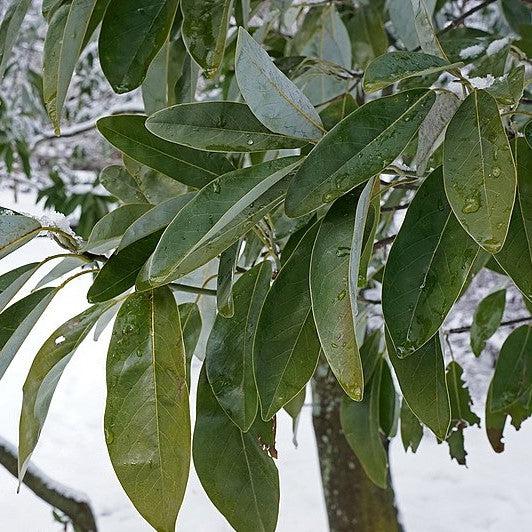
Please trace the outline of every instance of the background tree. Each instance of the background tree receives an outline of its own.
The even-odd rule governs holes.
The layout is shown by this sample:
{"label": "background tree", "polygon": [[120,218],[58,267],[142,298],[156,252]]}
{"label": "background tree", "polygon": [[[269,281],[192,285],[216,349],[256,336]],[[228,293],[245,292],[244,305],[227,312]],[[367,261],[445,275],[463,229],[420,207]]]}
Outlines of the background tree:
{"label": "background tree", "polygon": [[[483,423],[493,450],[500,452],[507,417],[518,428],[532,411],[532,337],[530,324],[532,253],[529,97],[527,77],[532,20],[529,2],[516,0],[474,2],[421,0],[294,2],[287,1],[44,0],[39,7],[47,25],[26,0],[11,2],[0,25],[0,72],[4,74],[2,115],[4,178],[15,195],[31,186],[45,206],[69,217],[75,231],[57,215],[42,221],[5,209],[0,215],[0,259],[42,233],[52,236],[66,251],[43,261],[61,259],[28,296],[10,303],[43,263],[28,264],[0,276],[0,377],[58,290],[80,274],[95,276],[87,295],[91,306],[56,329],[38,352],[25,383],[20,428],[18,474],[23,481],[58,381],[76,348],[94,326],[101,330],[116,316],[107,361],[106,443],[115,472],[136,509],[157,531],[173,530],[184,492],[191,458],[207,495],[236,530],[275,530],[280,495],[275,450],[276,415],[283,408],[297,421],[311,381],[314,422],[330,530],[399,530],[387,460],[388,443],[400,430],[403,444],[416,451],[425,427],[449,445],[450,456],[465,465],[464,429],[481,421],[472,410],[460,363],[453,359],[451,335],[471,332],[471,350],[477,358],[498,328],[513,327],[499,354],[487,399]],[[474,278],[488,269],[513,282],[523,296],[514,303],[517,317],[502,322],[507,292],[499,289],[480,302],[471,323],[450,330],[444,324]],[[197,386],[195,427],[192,432],[189,412],[190,362],[194,352],[205,360]],[[195,304],[176,304],[176,292],[192,292],[213,302],[218,313],[211,324]],[[209,336],[205,349],[196,348],[201,330]],[[216,288],[204,277],[216,265]],[[189,280],[194,271],[205,278],[202,286]]]}

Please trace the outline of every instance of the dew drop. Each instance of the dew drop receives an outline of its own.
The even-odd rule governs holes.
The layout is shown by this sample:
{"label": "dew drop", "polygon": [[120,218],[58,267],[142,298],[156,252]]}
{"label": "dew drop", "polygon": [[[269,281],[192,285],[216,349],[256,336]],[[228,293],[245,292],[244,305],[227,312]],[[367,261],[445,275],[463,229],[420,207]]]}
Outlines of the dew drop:
{"label": "dew drop", "polygon": [[498,177],[501,175],[501,169],[499,167],[495,166],[496,167],[493,167],[492,173],[493,177],[497,178]]}
{"label": "dew drop", "polygon": [[104,433],[105,431],[105,439],[107,444],[109,444],[113,443],[114,439],[114,436],[112,432],[106,428],[105,427]]}
{"label": "dew drop", "polygon": [[462,209],[463,214],[468,214],[477,212],[480,208],[480,203],[477,197],[470,197],[468,198],[467,198],[464,205]]}
{"label": "dew drop", "polygon": [[219,194],[221,190],[221,186],[220,186],[219,182],[215,181],[213,184],[213,189],[216,194]]}
{"label": "dew drop", "polygon": [[248,139],[247,144],[249,145],[253,145],[254,143],[253,139],[249,138],[251,139]]}

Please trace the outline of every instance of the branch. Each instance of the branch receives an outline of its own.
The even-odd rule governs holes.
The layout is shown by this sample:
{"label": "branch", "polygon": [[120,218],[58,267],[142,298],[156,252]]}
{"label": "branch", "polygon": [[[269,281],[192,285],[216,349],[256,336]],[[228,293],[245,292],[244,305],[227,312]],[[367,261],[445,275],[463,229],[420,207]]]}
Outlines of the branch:
{"label": "branch", "polygon": [[[56,482],[48,477],[39,469],[30,463],[23,481],[26,486],[36,495],[51,506],[58,509],[69,518],[76,529],[82,532],[96,532],[97,528],[94,515],[89,500],[85,495],[75,492],[71,489]],[[18,476],[18,458],[16,448],[4,438],[0,437],[0,462],[16,479]]]}
{"label": "branch", "polygon": [[399,205],[388,207],[383,207],[381,208],[381,212],[396,212],[394,211],[406,209],[410,206],[410,202],[406,204]]}
{"label": "branch", "polygon": [[[518,318],[502,322],[501,322],[500,326],[511,326],[517,324],[526,322],[532,320],[532,315],[527,317]],[[466,326],[448,330],[446,334],[458,334],[465,333],[471,331],[472,325]]]}
{"label": "branch", "polygon": [[373,250],[381,249],[394,241],[397,235],[392,235],[390,236],[385,238],[381,240],[379,240],[374,243]]}
{"label": "branch", "polygon": [[485,0],[485,1],[470,9],[454,20],[448,25],[437,33],[438,36],[442,35],[446,33],[452,29],[462,24],[466,18],[483,9],[489,5],[495,2],[497,0]]}

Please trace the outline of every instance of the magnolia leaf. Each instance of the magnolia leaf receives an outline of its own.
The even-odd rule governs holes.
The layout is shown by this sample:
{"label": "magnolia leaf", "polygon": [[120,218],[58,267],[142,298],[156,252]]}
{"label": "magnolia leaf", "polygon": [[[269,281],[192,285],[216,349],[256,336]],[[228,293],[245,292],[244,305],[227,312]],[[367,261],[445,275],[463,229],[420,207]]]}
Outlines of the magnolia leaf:
{"label": "magnolia leaf", "polygon": [[497,330],[501,322],[505,307],[506,299],[506,288],[492,293],[483,299],[476,308],[474,315],[470,333],[471,347],[474,354],[478,357],[484,349],[487,341]]}
{"label": "magnolia leaf", "polygon": [[507,417],[506,413],[494,412],[491,405],[492,389],[492,384],[490,384],[487,395],[485,407],[485,428],[487,436],[491,446],[496,453],[500,453],[504,451],[505,446],[502,440]]}
{"label": "magnolia leaf", "polygon": [[353,304],[349,292],[349,271],[350,253],[355,224],[354,208],[358,199],[356,191],[338,199],[330,208],[320,225],[312,251],[310,270],[310,291],[313,313],[317,331],[324,354],[335,376],[347,395],[354,400],[360,401],[363,395],[364,381],[361,362],[355,333]]}
{"label": "magnolia leaf", "polygon": [[239,88],[246,102],[257,119],[272,132],[291,137],[309,140],[318,140],[324,132],[322,124],[318,114],[308,99],[282,72],[277,69],[266,52],[243,28],[239,28],[235,65],[236,75]]}
{"label": "magnolia leaf", "polygon": [[190,456],[190,423],[184,347],[179,312],[172,292],[166,286],[152,291],[132,294],[121,306],[115,322],[107,359],[107,399],[104,424],[107,447],[115,473],[131,501],[142,516],[157,530],[168,532],[174,530],[177,516],[184,494],[189,472]]}
{"label": "magnolia leaf", "polygon": [[[189,273],[215,257],[252,228],[254,224],[282,200],[288,185],[287,175],[294,170],[299,160],[295,157],[287,157],[230,172],[216,179],[205,187],[184,207],[180,211],[164,232],[153,256],[143,269],[136,285],[140,288],[164,283]],[[190,224],[192,218],[194,223]]]}
{"label": "magnolia leaf", "polygon": [[388,438],[392,438],[396,436],[399,417],[399,406],[398,399],[391,371],[389,366],[384,360],[382,365],[380,391],[379,422],[379,426],[382,433]]}
{"label": "magnolia leaf", "polygon": [[272,270],[270,262],[264,261],[241,276],[234,286],[234,315],[229,319],[220,314],[216,318],[206,347],[206,371],[213,391],[220,405],[232,421],[245,433],[249,430],[257,414],[258,399],[253,368],[253,341],[261,308],[269,288]]}
{"label": "magnolia leaf", "polygon": [[410,0],[414,16],[414,26],[420,46],[423,52],[447,59],[439,42],[436,36],[436,32],[432,22],[432,17],[434,10],[434,0]]}
{"label": "magnolia leaf", "polygon": [[267,424],[258,418],[248,432],[242,432],[227,416],[219,404],[208,382],[205,369],[203,368],[198,384],[196,419],[193,442],[193,453],[194,465],[202,486],[212,502],[235,530],[246,532],[262,531],[267,532],[274,532],[277,522],[280,496],[278,472],[273,460],[264,449],[264,442],[260,434],[266,429],[271,430],[272,422]]}
{"label": "magnolia leaf", "polygon": [[504,129],[495,99],[484,90],[475,90],[467,97],[453,117],[447,128],[444,144],[444,179],[446,193],[454,213],[466,231],[489,253],[496,253],[500,251],[506,239],[516,192],[516,170],[507,136]]}
{"label": "magnolia leaf", "polygon": [[109,304],[92,306],[80,314],[72,318],[56,329],[39,350],[32,364],[23,387],[23,399],[19,427],[19,461],[18,472],[19,482],[22,482],[32,454],[38,442],[56,387],[66,367],[77,349],[103,313],[111,308],[114,303]]}
{"label": "magnolia leaf", "polygon": [[480,418],[471,410],[472,400],[469,392],[462,379],[463,370],[457,362],[453,361],[447,365],[446,372],[446,377],[450,400],[451,408],[451,427],[464,427],[476,425],[480,427]]}
{"label": "magnolia leaf", "polygon": [[151,62],[166,40],[171,28],[179,0],[115,0],[110,3],[103,19],[98,46],[101,67],[115,92],[120,94],[130,91],[140,86],[146,75],[147,70]]}
{"label": "magnolia leaf", "polygon": [[142,190],[139,184],[131,174],[123,167],[119,165],[111,165],[104,168],[99,175],[99,183],[114,196],[124,203],[149,203],[148,199]]}
{"label": "magnolia leaf", "polygon": [[0,80],[3,76],[8,65],[8,60],[14,45],[19,34],[22,23],[31,4],[31,0],[13,0],[3,15],[3,19],[0,25]]}
{"label": "magnolia leaf", "polygon": [[306,386],[300,392],[283,407],[292,419],[292,430],[293,434],[292,441],[296,449],[298,445],[297,436],[299,422],[302,409],[305,403],[306,395]]}
{"label": "magnolia leaf", "polygon": [[202,320],[199,308],[197,303],[183,303],[178,306],[180,316],[182,332],[186,358],[187,378],[187,385],[190,391],[191,385],[191,365],[192,357],[196,349],[202,329]]}
{"label": "magnolia leaf", "polygon": [[355,110],[358,106],[354,98],[348,93],[346,93],[332,102],[320,112],[320,117],[326,130],[329,131],[348,115]]}
{"label": "magnolia leaf", "polygon": [[348,30],[352,48],[353,63],[360,68],[365,69],[370,61],[379,56],[385,53],[388,47],[388,39],[383,22],[381,13],[378,7],[369,4],[357,8],[347,23]]}
{"label": "magnolia leaf", "polygon": [[146,117],[139,115],[128,115],[124,114],[105,117],[98,120],[97,125],[99,131],[113,146],[136,161],[156,170],[186,185],[198,188],[202,187],[221,174],[233,170],[232,164],[222,155],[207,153],[165,141],[149,132],[144,126]]}
{"label": "magnolia leaf", "polygon": [[257,387],[260,400],[262,419],[269,420],[287,403],[301,391],[312,376],[317,365],[320,349],[320,343],[313,320],[309,282],[309,273],[312,247],[320,224],[315,224],[306,233],[279,272],[264,301],[256,331],[253,350],[253,357]]}
{"label": "magnolia leaf", "polygon": [[0,276],[0,313],[24,285],[38,268],[40,263],[36,262],[21,266]]}
{"label": "magnolia leaf", "polygon": [[183,15],[182,34],[188,50],[193,59],[203,68],[207,77],[214,77],[217,73],[223,58],[226,39],[229,22],[232,12],[233,0],[181,0],[181,7]]}
{"label": "magnolia leaf", "polygon": [[423,427],[408,405],[408,403],[403,399],[401,406],[400,420],[401,430],[401,438],[405,452],[410,448],[414,454],[418,448],[423,436]]}
{"label": "magnolia leaf", "polygon": [[525,83],[525,69],[524,65],[520,65],[514,67],[506,74],[499,78],[496,78],[492,85],[486,89],[501,105],[516,105],[522,97]]}
{"label": "magnolia leaf", "polygon": [[[420,46],[419,36],[415,24],[415,14],[413,0],[394,0],[387,3],[392,24],[401,41],[405,45],[408,50],[414,50]],[[427,0],[426,5],[431,16],[433,13],[437,0]],[[429,31],[433,31],[431,28]]]}
{"label": "magnolia leaf", "polygon": [[90,260],[81,256],[72,254],[71,256],[68,256],[63,259],[46,274],[36,285],[32,290],[36,290],[64,276],[77,268],[87,264]]}
{"label": "magnolia leaf", "polygon": [[399,357],[405,357],[420,348],[437,332],[468,279],[469,273],[473,267],[480,248],[461,227],[452,212],[445,195],[441,166],[425,179],[412,201],[398,235],[390,251],[383,279],[382,300],[383,313],[393,345]]}
{"label": "magnolia leaf", "polygon": [[97,320],[94,329],[93,335],[93,339],[95,342],[99,340],[104,331],[114,318],[120,307],[120,303],[116,303],[111,307],[107,310],[103,312]]}
{"label": "magnolia leaf", "polygon": [[234,102],[218,102],[212,101],[177,105],[160,111],[148,118],[145,125],[150,132],[167,141],[187,146],[191,148],[213,152],[257,152],[280,149],[297,148],[305,145],[307,141],[268,131],[255,116],[246,104]]}
{"label": "magnolia leaf", "polygon": [[329,132],[325,136],[310,153],[295,176],[288,190],[285,206],[287,216],[296,217],[309,213],[323,205],[331,202],[345,193],[379,173],[399,155],[415,135],[418,129],[434,102],[435,96],[433,92],[422,89],[415,89],[391,96],[371,101],[353,112]]}
{"label": "magnolia leaf", "polygon": [[234,313],[234,303],[232,294],[234,278],[234,273],[238,260],[241,246],[239,241],[237,241],[228,248],[222,252],[219,258],[219,264],[217,276],[217,295],[216,300],[218,313],[227,318],[231,318]]}
{"label": "magnolia leaf", "polygon": [[7,211],[0,208],[0,259],[6,256],[28,242],[40,232],[41,224],[32,218]]}

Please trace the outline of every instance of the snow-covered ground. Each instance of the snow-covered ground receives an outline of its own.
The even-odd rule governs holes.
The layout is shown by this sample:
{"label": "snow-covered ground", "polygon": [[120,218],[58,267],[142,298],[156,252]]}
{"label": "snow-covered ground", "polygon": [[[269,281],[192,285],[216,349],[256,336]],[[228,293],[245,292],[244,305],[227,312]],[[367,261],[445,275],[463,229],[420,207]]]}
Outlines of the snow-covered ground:
{"label": "snow-covered ground", "polygon": [[[391,468],[403,523],[408,532],[426,532],[523,531],[532,529],[532,458],[532,422],[527,422],[518,434],[512,427],[507,429],[506,452],[498,456],[491,450],[482,429],[466,430],[466,447],[468,451],[468,469],[460,467],[450,460],[446,445],[437,445],[434,438],[426,435],[417,453],[405,454],[398,438],[391,445]],[[34,456],[34,462],[52,478],[88,494],[95,509],[100,529],[105,532],[136,532],[150,529],[128,501],[115,477],[106,452],[102,425],[105,395],[105,357],[109,334],[108,330],[96,344],[89,338],[82,344],[65,372],[56,392],[44,430]],[[285,414],[280,415],[278,433],[279,467],[281,478],[281,505],[278,531],[326,531],[327,527],[311,420],[311,408],[304,408],[299,434],[299,447],[295,450],[291,442],[291,422]],[[23,382],[33,357],[42,343],[56,327],[81,310],[80,303],[90,281],[82,276],[73,282],[55,298],[43,318],[29,337],[0,383],[0,435],[16,443]],[[44,532],[61,530],[60,524],[53,522],[50,508],[24,487],[16,494],[16,480],[0,467],[0,530],[12,532]],[[204,530],[209,532],[232,530],[206,497],[194,472],[190,479],[177,528],[182,531]],[[0,262],[0,273],[55,252],[55,245],[48,239],[40,237]],[[9,207],[10,199],[3,190],[0,203]],[[31,281],[26,290],[30,290],[36,281]],[[31,211],[30,203],[22,210]]]}

